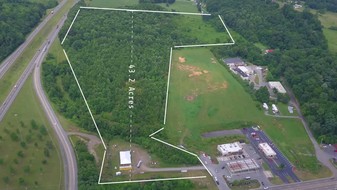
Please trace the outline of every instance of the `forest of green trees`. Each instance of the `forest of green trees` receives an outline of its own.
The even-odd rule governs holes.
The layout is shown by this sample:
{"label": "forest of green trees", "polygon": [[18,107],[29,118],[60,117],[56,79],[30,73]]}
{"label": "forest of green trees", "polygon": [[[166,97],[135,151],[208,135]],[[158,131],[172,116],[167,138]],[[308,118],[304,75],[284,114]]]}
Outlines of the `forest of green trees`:
{"label": "forest of green trees", "polygon": [[[64,46],[92,111],[103,138],[110,140],[118,136],[129,142],[130,126],[130,114],[132,114],[133,125],[132,134],[132,142],[139,144],[151,153],[154,153],[169,163],[195,164],[199,163],[197,158],[154,141],[147,136],[161,128],[163,119],[167,77],[170,52],[170,47],[176,44],[192,42],[196,39],[181,35],[174,25],[173,18],[180,15],[145,13],[136,13],[117,11],[108,11],[86,10],[81,12],[68,36]],[[48,55],[46,62],[43,66],[43,74],[44,86],[51,99],[57,106],[60,112],[86,130],[96,132],[95,128],[67,62],[59,64],[52,55]],[[133,109],[129,109],[130,102],[129,88],[135,88],[133,99]],[[141,5],[135,9],[163,9],[155,5]],[[59,36],[64,36],[67,26],[65,26]],[[161,138],[165,138],[166,134],[161,132]],[[131,31],[132,19],[133,13],[133,32]],[[70,18],[76,12],[72,11]],[[131,45],[133,49],[131,54]]]}
{"label": "forest of green trees", "polygon": [[[268,66],[274,78],[283,79],[289,84],[301,104],[302,111],[312,130],[317,138],[323,138],[323,142],[330,143],[337,143],[337,56],[329,52],[327,47],[327,43],[322,31],[322,27],[316,16],[307,11],[302,12],[294,11],[292,7],[288,5],[281,7],[276,3],[271,2],[270,0],[243,1],[229,0],[207,0],[207,9],[210,13],[223,15],[228,26],[243,36],[246,39],[238,38],[235,46],[217,48],[213,48],[213,52],[218,58],[225,57],[239,56],[247,60],[256,64]],[[253,45],[259,42],[277,51],[266,55],[262,54],[260,49]]]}
{"label": "forest of green trees", "polygon": [[337,12],[337,1],[335,0],[305,0],[305,2],[308,6],[310,8],[318,10],[326,10],[334,12]]}
{"label": "forest of green trees", "polygon": [[24,42],[26,35],[30,33],[40,20],[45,13],[46,9],[53,7],[57,5],[57,0],[48,0],[43,3],[39,3],[22,0],[0,0],[0,58],[0,62],[4,59],[17,48],[20,44]]}

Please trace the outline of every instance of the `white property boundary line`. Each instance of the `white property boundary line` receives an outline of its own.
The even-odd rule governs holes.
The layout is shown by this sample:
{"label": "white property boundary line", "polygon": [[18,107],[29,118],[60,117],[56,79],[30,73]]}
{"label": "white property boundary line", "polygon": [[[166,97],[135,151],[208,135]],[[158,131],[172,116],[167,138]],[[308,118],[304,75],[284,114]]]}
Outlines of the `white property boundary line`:
{"label": "white property boundary line", "polygon": [[[94,118],[92,114],[91,110],[84,95],[75,73],[70,62],[68,57],[64,49],[63,50],[65,55],[71,69],[74,77],[79,88],[88,110],[104,147],[104,153],[101,165],[99,177],[98,184],[120,184],[127,183],[148,182],[163,181],[174,180],[193,179],[206,178],[207,176],[184,177],[176,178],[163,178],[159,179],[139,180],[134,180],[114,182],[101,182],[101,178],[105,161],[106,154],[107,148]],[[226,43],[208,44],[186,45],[175,46],[170,48],[170,58],[168,76],[167,85],[165,106],[164,121],[164,125],[166,124],[167,114],[167,109],[169,93],[170,80],[172,60],[172,54],[173,48],[181,48],[200,47],[221,46],[232,45],[236,44],[220,15],[218,16],[226,30],[232,42]],[[173,14],[192,15],[207,16],[211,16],[211,14],[192,13],[184,12],[155,11],[151,10],[145,10],[123,9],[108,8],[90,7],[80,7],[76,14],[61,43],[62,46],[75,21],[81,9],[107,10],[118,11],[134,12],[155,13]],[[149,135],[150,138],[161,143],[189,154],[198,158],[211,177],[213,177],[212,173],[209,170],[206,166],[198,156],[197,154],[188,151],[156,138],[152,136],[164,130],[164,127],[160,129]]]}
{"label": "white property boundary line", "polygon": [[102,142],[105,149],[105,150],[107,149],[104,141],[98,128],[92,113],[90,108],[85,97],[81,87],[76,76],[76,75],[70,62],[67,54],[63,48],[63,51],[70,67],[73,75],[79,88],[79,89],[84,100],[91,117],[93,121],[100,138]]}
{"label": "white property boundary line", "polygon": [[76,19],[80,11],[80,9],[79,9],[76,14],[72,22],[65,35],[61,43],[61,46],[63,44],[69,32],[72,27],[72,26]]}

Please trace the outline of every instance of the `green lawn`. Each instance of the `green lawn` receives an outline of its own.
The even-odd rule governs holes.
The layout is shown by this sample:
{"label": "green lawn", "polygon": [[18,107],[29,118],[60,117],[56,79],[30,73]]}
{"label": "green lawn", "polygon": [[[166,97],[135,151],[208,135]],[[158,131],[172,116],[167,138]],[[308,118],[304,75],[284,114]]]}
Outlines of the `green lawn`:
{"label": "green lawn", "polygon": [[[262,110],[258,109],[255,102],[239,83],[224,66],[217,62],[211,52],[205,48],[191,48],[187,49],[175,50],[173,54],[172,63],[171,78],[166,131],[172,144],[183,144],[191,151],[196,152],[206,150],[209,148],[200,135],[205,132],[217,130],[229,129],[247,127],[253,124],[257,124],[261,126],[285,155],[296,165],[299,170],[308,171],[318,176],[322,168],[318,164],[317,159],[313,156],[314,149],[299,119],[286,119],[269,117],[264,115]],[[179,58],[186,58],[184,63],[179,62]]]}
{"label": "green lawn", "polygon": [[99,7],[105,7],[114,8],[126,6],[134,5],[138,4],[139,0],[85,0],[85,4],[88,6]]}
{"label": "green lawn", "polygon": [[220,29],[219,30],[215,29],[213,25],[209,23],[202,20],[202,16],[181,15],[176,17],[175,22],[177,27],[182,33],[187,35],[191,37],[197,38],[201,43],[226,43],[231,42],[230,38],[224,27],[221,22],[219,18],[215,18],[218,26]]}
{"label": "green lawn", "polygon": [[[63,189],[63,166],[61,161],[61,157],[58,151],[58,144],[53,131],[50,127],[45,115],[35,94],[32,82],[32,77],[29,77],[1,123],[0,124],[1,135],[0,136],[0,148],[1,152],[0,159],[0,189]],[[31,124],[31,120],[35,120],[36,125]]]}
{"label": "green lawn", "polygon": [[[329,49],[333,52],[337,52],[337,30],[333,30],[325,28],[324,27],[323,32],[325,36],[328,41],[328,45]],[[337,21],[337,16],[336,19]]]}
{"label": "green lawn", "polygon": [[164,3],[159,4],[163,7],[164,7],[169,10],[174,11],[172,10],[179,12],[191,12],[198,13],[197,7],[193,0],[176,0],[175,3],[171,4],[168,6]]}
{"label": "green lawn", "polygon": [[74,2],[74,0],[69,0],[64,6],[61,10],[60,9],[56,14],[40,31],[29,45],[17,60],[0,81],[0,87],[1,91],[0,96],[0,103],[2,103],[5,99],[9,93],[12,87],[13,87],[28,64],[40,47],[47,37],[48,35],[57,24],[57,23],[64,14],[70,9]]}

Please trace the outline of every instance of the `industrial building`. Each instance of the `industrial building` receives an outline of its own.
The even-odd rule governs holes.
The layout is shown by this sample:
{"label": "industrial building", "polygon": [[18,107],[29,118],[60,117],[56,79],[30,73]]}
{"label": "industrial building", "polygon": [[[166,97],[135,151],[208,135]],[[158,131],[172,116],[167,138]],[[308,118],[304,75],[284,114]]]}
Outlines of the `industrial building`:
{"label": "industrial building", "polygon": [[252,69],[246,66],[238,66],[237,68],[247,75],[248,75],[248,76],[253,74],[254,73]]}
{"label": "industrial building", "polygon": [[286,92],[286,91],[282,84],[278,81],[272,81],[268,82],[268,88],[272,91],[274,89],[276,89],[278,93],[285,94]]}
{"label": "industrial building", "polygon": [[261,151],[262,149],[262,151],[265,155],[265,156],[269,158],[273,158],[276,157],[276,152],[270,147],[268,143],[260,143],[258,146]]}
{"label": "industrial building", "polygon": [[217,146],[217,150],[219,151],[222,156],[226,156],[238,154],[242,154],[243,152],[243,148],[239,142],[233,142],[235,143],[222,144]]}
{"label": "industrial building", "polygon": [[128,170],[132,169],[131,162],[131,151],[120,151],[120,170]]}

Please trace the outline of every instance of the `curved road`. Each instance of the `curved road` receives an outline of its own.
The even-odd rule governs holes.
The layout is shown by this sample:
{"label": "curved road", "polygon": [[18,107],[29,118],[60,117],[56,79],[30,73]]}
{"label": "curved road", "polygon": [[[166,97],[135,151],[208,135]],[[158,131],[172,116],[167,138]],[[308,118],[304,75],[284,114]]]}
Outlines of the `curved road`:
{"label": "curved road", "polygon": [[[64,189],[69,190],[77,190],[77,167],[76,158],[70,142],[65,131],[64,131],[50,105],[43,91],[40,79],[40,66],[43,60],[47,53],[51,43],[56,39],[59,31],[61,27],[66,19],[64,16],[58,24],[59,28],[55,26],[52,32],[48,36],[45,41],[41,46],[32,59],[8,95],[5,101],[0,107],[0,121],[1,121],[18,94],[28,77],[31,73],[35,66],[34,77],[34,85],[35,89],[48,118],[52,124],[52,127],[56,133],[58,138],[64,167],[65,178],[64,182],[65,186]],[[7,71],[8,64],[1,67],[1,71],[2,75]],[[10,58],[12,63],[17,59],[20,53],[14,55],[17,55]],[[62,2],[61,6],[65,5]],[[20,49],[22,53],[23,49]],[[66,2],[66,0],[63,1]]]}
{"label": "curved road", "polygon": [[0,79],[2,78],[7,71],[12,65],[15,61],[22,53],[25,50],[35,37],[46,24],[59,10],[62,6],[63,7],[67,0],[63,0],[60,4],[53,9],[54,14],[50,14],[33,30],[22,44],[9,56],[0,64]]}

